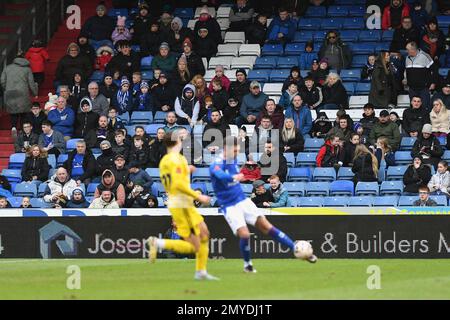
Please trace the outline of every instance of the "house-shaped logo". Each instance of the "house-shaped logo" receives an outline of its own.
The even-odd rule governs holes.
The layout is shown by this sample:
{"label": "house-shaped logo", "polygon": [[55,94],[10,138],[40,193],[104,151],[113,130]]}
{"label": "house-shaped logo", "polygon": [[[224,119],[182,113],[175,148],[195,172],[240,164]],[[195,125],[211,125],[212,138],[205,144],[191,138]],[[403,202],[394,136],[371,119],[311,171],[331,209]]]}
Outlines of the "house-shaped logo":
{"label": "house-shaped logo", "polygon": [[68,227],[55,221],[51,222],[40,229],[39,228],[40,238],[40,251],[42,258],[47,259],[51,259],[51,245],[54,240],[63,236],[66,238],[63,240],[57,240],[56,244],[60,251],[64,256],[76,256],[78,251],[78,243],[83,240],[72,230]]}

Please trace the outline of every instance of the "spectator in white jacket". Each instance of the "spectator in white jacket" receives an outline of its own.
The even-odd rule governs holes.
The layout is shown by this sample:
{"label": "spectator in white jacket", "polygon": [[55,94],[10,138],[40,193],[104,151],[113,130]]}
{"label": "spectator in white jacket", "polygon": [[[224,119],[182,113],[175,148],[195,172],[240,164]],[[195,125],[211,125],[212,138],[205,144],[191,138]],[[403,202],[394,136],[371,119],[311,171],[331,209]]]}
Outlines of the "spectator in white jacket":
{"label": "spectator in white jacket", "polygon": [[55,176],[51,178],[46,190],[44,197],[44,201],[55,204],[57,206],[64,207],[65,205],[72,195],[74,189],[77,188],[77,184],[75,180],[71,179],[68,174],[66,169],[61,167],[56,172]]}
{"label": "spectator in white jacket", "polygon": [[448,163],[445,161],[440,161],[438,164],[437,168],[437,172],[431,177],[431,179],[428,184],[428,188],[429,188],[431,193],[434,194],[439,194],[443,193],[447,195],[449,195],[450,180],[450,173],[448,170]]}
{"label": "spectator in white jacket", "polygon": [[450,131],[450,112],[449,112],[441,99],[436,99],[433,103],[433,107],[430,113],[430,120],[432,127],[432,131],[435,136],[446,136]]}
{"label": "spectator in white jacket", "polygon": [[89,208],[100,209],[118,209],[120,208],[117,202],[115,201],[114,196],[110,190],[103,190],[100,197],[93,200],[94,201],[90,204]]}

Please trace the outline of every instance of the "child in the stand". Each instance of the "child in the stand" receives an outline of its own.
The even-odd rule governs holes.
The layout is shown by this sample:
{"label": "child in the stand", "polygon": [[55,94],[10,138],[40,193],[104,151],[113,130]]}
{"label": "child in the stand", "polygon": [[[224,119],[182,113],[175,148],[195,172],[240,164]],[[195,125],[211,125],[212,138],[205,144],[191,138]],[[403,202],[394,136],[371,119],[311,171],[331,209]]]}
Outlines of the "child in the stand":
{"label": "child in the stand", "polygon": [[362,68],[361,73],[361,79],[370,81],[372,78],[372,74],[374,70],[376,58],[376,55],[374,54],[370,54],[368,57],[366,65]]}
{"label": "child in the stand", "polygon": [[114,46],[118,41],[122,40],[126,40],[129,41],[132,39],[132,35],[128,28],[126,28],[126,17],[124,16],[118,16],[117,19],[117,25],[111,36]]}
{"label": "child in the stand", "polygon": [[314,48],[314,44],[313,41],[308,41],[305,45],[305,52],[300,55],[300,69],[302,70],[306,70],[311,66],[314,59],[317,59],[317,54],[313,52]]}
{"label": "child in the stand", "polygon": [[136,111],[152,111],[152,97],[149,91],[149,86],[147,82],[146,81],[142,81],[140,87],[140,95],[139,93],[134,101],[134,106],[133,110]]}
{"label": "child in the stand", "polygon": [[113,105],[117,107],[119,114],[120,115],[121,115],[126,112],[130,112],[132,110],[133,102],[132,93],[130,89],[130,84],[129,80],[125,77],[123,77],[121,83],[120,90],[117,92]]}
{"label": "child in the stand", "polygon": [[111,47],[107,46],[101,46],[97,51],[97,55],[95,69],[104,72],[107,65],[110,62],[114,55],[113,49]]}
{"label": "child in the stand", "polygon": [[30,63],[30,67],[32,71],[34,77],[34,81],[40,85],[44,82],[45,78],[45,64],[49,59],[49,55],[45,47],[43,46],[42,41],[38,40],[34,40],[32,43],[32,47],[26,52],[25,57]]}

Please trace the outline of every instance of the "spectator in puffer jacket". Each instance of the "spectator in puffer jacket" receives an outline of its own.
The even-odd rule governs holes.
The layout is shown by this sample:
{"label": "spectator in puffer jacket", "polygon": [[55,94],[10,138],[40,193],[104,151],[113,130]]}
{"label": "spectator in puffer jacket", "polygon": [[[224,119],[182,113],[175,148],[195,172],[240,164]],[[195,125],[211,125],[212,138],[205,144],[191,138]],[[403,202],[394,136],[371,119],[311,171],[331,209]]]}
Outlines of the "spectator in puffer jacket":
{"label": "spectator in puffer jacket", "polygon": [[45,78],[44,67],[45,69],[45,64],[50,58],[48,53],[46,49],[40,40],[34,40],[31,47],[24,56],[30,63],[30,67],[32,71],[34,77],[34,81],[40,85],[44,82]]}
{"label": "spectator in puffer jacket", "polygon": [[381,110],[379,117],[379,122],[375,123],[370,132],[369,137],[369,143],[374,146],[375,146],[378,138],[383,137],[387,138],[389,142],[389,145],[393,151],[397,150],[400,144],[401,139],[399,130],[398,125],[390,121],[390,116],[388,110]]}
{"label": "spectator in puffer jacket", "polygon": [[438,195],[442,193],[448,196],[449,196],[450,190],[450,173],[448,170],[448,163],[444,160],[439,162],[437,167],[437,171],[431,178],[431,179],[428,184],[428,188],[429,188],[431,193],[436,194]]}
{"label": "spectator in puffer jacket", "polygon": [[159,47],[159,54],[154,57],[151,64],[152,69],[161,69],[161,71],[166,73],[170,73],[174,70],[175,70],[177,62],[175,56],[174,56],[170,53],[170,49],[168,44],[167,42],[163,42]]}
{"label": "spectator in puffer jacket", "polygon": [[22,167],[21,176],[22,174],[22,181],[29,182],[36,182],[38,185],[40,182],[47,181],[50,167],[48,163],[47,156],[48,156],[46,152],[41,150],[37,144],[31,145],[27,152],[27,156]]}
{"label": "spectator in puffer jacket", "polygon": [[75,188],[73,191],[71,199],[67,202],[66,208],[89,208],[90,204],[86,199],[84,195],[83,190],[79,188]]}
{"label": "spectator in puffer jacket", "polygon": [[296,95],[292,100],[291,106],[286,110],[285,114],[285,118],[293,118],[296,128],[299,129],[302,135],[309,134],[312,127],[312,117],[311,112],[308,106],[304,104],[302,99],[300,95]]}
{"label": "spectator in puffer jacket", "polygon": [[305,45],[305,52],[304,52],[300,55],[299,66],[301,70],[307,70],[311,67],[313,60],[317,59],[317,53],[313,52],[314,50],[314,45],[313,41],[308,41]]}
{"label": "spectator in puffer jacket", "polygon": [[352,59],[352,55],[349,49],[346,44],[344,44],[340,38],[339,33],[335,31],[329,31],[327,34],[318,54],[320,60],[321,59],[326,58],[328,61],[329,68],[336,69],[339,73],[341,69],[346,69],[350,66]]}
{"label": "spectator in puffer jacket", "polygon": [[77,187],[76,181],[70,178],[65,168],[61,167],[57,169],[55,176],[49,181],[46,189],[44,197],[44,201],[58,205],[64,207],[73,194],[73,190]]}
{"label": "spectator in puffer jacket", "polygon": [[291,205],[289,198],[288,192],[280,181],[279,177],[276,175],[272,175],[269,179],[270,187],[269,191],[274,199],[274,201],[273,202],[269,202],[269,207],[271,208],[284,207],[290,207]]}
{"label": "spectator in puffer jacket", "polygon": [[338,136],[330,136],[325,142],[323,146],[320,149],[316,158],[316,167],[333,167],[342,166],[345,154]]}
{"label": "spectator in puffer jacket", "polygon": [[90,60],[86,55],[81,54],[79,46],[75,43],[70,43],[67,49],[67,54],[61,58],[58,64],[55,74],[55,79],[61,84],[70,84],[72,81],[75,73],[83,74],[85,78],[89,78],[91,76],[93,69],[93,65]]}
{"label": "spectator in puffer jacket", "polygon": [[267,39],[268,30],[267,23],[267,15],[263,13],[260,13],[255,19],[253,24],[252,24],[247,28],[246,33],[246,40],[247,38],[249,44],[259,44],[261,47],[266,43]]}
{"label": "spectator in puffer jacket", "polygon": [[120,207],[117,201],[115,201],[115,197],[112,191],[110,190],[104,189],[106,190],[102,190],[100,195],[94,199],[92,203],[90,204],[89,208],[94,209],[119,209]]}
{"label": "spectator in puffer jacket", "polygon": [[325,82],[322,88],[323,98],[323,103],[320,109],[348,109],[348,95],[345,88],[342,83],[340,77],[335,73],[329,73]]}
{"label": "spectator in puffer jacket", "polygon": [[250,84],[250,93],[246,94],[243,98],[240,109],[240,113],[241,117],[238,121],[239,122],[238,127],[242,124],[255,124],[258,114],[263,110],[265,104],[269,97],[264,93],[261,92],[261,87],[258,81],[252,81]]}
{"label": "spectator in puffer jacket", "polygon": [[290,83],[287,89],[283,92],[279,102],[279,106],[280,104],[282,106],[284,110],[287,110],[290,106],[294,97],[299,94],[298,88],[297,84],[293,82],[294,83]]}
{"label": "spectator in puffer jacket", "polygon": [[422,129],[422,131],[415,142],[412,149],[411,153],[411,157],[420,156],[423,163],[426,164],[433,165],[435,170],[444,152],[441,146],[439,141],[432,133],[432,126],[429,124],[425,124]]}
{"label": "spectator in puffer jacket", "polygon": [[278,11],[279,15],[273,19],[269,26],[268,35],[269,42],[280,43],[284,45],[291,42],[294,38],[296,28],[296,24],[294,20],[289,17],[288,11],[284,8],[280,7]]}
{"label": "spectator in puffer jacket", "polygon": [[383,11],[382,20],[382,30],[389,30],[396,29],[400,28],[401,24],[401,19],[410,15],[410,8],[408,4],[402,0],[391,0],[390,5],[386,6]]}

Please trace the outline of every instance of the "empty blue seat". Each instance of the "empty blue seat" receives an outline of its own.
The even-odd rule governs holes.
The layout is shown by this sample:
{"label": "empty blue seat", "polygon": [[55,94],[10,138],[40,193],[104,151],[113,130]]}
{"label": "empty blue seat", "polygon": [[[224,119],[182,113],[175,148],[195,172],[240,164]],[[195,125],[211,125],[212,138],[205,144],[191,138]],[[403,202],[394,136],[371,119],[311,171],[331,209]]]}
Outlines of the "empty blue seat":
{"label": "empty blue seat", "polygon": [[104,72],[100,71],[94,71],[91,76],[90,79],[91,81],[100,82],[103,80],[104,76]]}
{"label": "empty blue seat", "polygon": [[298,203],[298,199],[300,198],[296,197],[291,197],[293,196],[289,197],[290,207],[297,207]]}
{"label": "empty blue seat", "polygon": [[417,197],[419,196],[400,196],[399,200],[398,201],[398,205],[399,207],[406,206],[413,206],[413,203],[420,198]]}
{"label": "empty blue seat", "polygon": [[25,160],[26,154],[24,153],[14,153],[10,155],[9,160],[8,168],[11,169],[21,169]]}
{"label": "empty blue seat", "polygon": [[351,45],[351,49],[353,53],[353,54],[357,55],[359,54],[360,55],[364,54],[367,55],[375,52],[376,43],[367,42],[363,43],[362,42],[358,42]]}
{"label": "empty blue seat", "polygon": [[288,172],[288,178],[287,180],[291,182],[307,182],[311,181],[312,175],[310,168],[306,167],[302,167],[300,168],[290,168]]}
{"label": "empty blue seat", "polygon": [[141,73],[143,81],[144,80],[145,80],[149,81],[153,79],[153,71],[151,70],[143,70]]}
{"label": "empty blue seat", "polygon": [[325,17],[327,13],[326,8],[327,7],[321,6],[309,6],[305,14],[306,17]]}
{"label": "empty blue seat", "polygon": [[22,197],[8,197],[7,200],[11,205],[12,208],[19,208],[21,204],[22,200]]}
{"label": "empty blue seat", "polygon": [[182,19],[191,19],[194,17],[194,13],[193,8],[189,8],[191,7],[187,8],[175,8],[174,12],[174,16],[180,17]]}
{"label": "empty blue seat", "polygon": [[196,168],[198,169],[194,171],[192,175],[192,182],[210,182],[211,180],[209,169],[210,168]]}
{"label": "empty blue seat", "polygon": [[108,10],[108,16],[115,17],[122,16],[124,16],[128,17],[128,9],[126,8],[110,8],[112,9]]}
{"label": "empty blue seat", "polygon": [[6,177],[10,183],[15,182],[22,182],[21,171],[20,169],[3,169],[2,171],[2,175]]}
{"label": "empty blue seat", "polygon": [[406,165],[412,163],[412,159],[411,154],[409,151],[396,151],[395,154],[395,163],[398,165]]}
{"label": "empty blue seat", "polygon": [[307,197],[314,196],[328,196],[329,194],[329,183],[327,182],[310,182],[305,185],[305,193]]}
{"label": "empty blue seat", "polygon": [[402,137],[400,145],[400,150],[407,151],[411,151],[415,142],[417,138],[415,137]]}
{"label": "empty blue seat", "polygon": [[359,34],[359,41],[376,42],[381,41],[381,30],[378,30],[375,29],[371,30],[361,30]]}
{"label": "empty blue seat", "polygon": [[359,82],[361,77],[361,70],[359,69],[342,69],[340,73],[340,78],[341,76],[342,81],[350,81]]}
{"label": "empty blue seat", "polygon": [[301,197],[303,198],[298,198],[297,206],[300,207],[322,207],[324,203],[324,198],[322,197]]}
{"label": "empty blue seat", "polygon": [[340,167],[338,171],[337,178],[339,180],[353,180],[354,174],[351,167]]}
{"label": "empty blue seat", "polygon": [[125,128],[127,132],[130,136],[133,136],[135,132],[135,126],[133,125],[126,125]]}
{"label": "empty blue seat", "polygon": [[[294,66],[298,66],[299,62],[298,57],[292,56],[287,56],[285,57],[280,57],[277,62],[277,68],[281,68],[279,69],[286,68],[291,68]],[[300,55],[301,53],[301,51],[300,51],[296,53],[291,52],[287,53],[288,47],[290,45],[286,46],[286,50],[285,53],[288,54],[295,54]],[[290,44],[293,45],[297,45],[298,48],[299,46],[299,44]]]}
{"label": "empty blue seat", "polygon": [[443,156],[442,155],[442,160],[444,160],[448,162],[450,161],[450,150],[445,150]]}
{"label": "empty blue seat", "polygon": [[46,191],[48,184],[45,182],[41,183],[38,187],[38,189],[37,196],[39,197],[43,197]]}
{"label": "empty blue seat", "polygon": [[383,207],[387,207],[391,206],[395,207],[398,205],[398,201],[399,197],[397,196],[378,196],[373,198],[373,206]]}
{"label": "empty blue seat", "polygon": [[405,172],[407,168],[407,166],[389,166],[387,170],[386,180],[390,181],[391,180],[402,180]]}
{"label": "empty blue seat", "polygon": [[382,36],[381,40],[384,41],[390,41],[388,42],[392,41],[394,32],[394,30],[385,30],[382,32]]}
{"label": "empty blue seat", "polygon": [[342,41],[347,42],[356,42],[358,41],[359,31],[355,30],[344,30],[340,32],[340,37]]}
{"label": "empty blue seat", "polygon": [[156,182],[152,184],[151,188],[151,192],[155,197],[159,197],[166,194],[166,192],[163,185],[159,182]]}
{"label": "empty blue seat", "polygon": [[290,74],[290,69],[275,69],[270,72],[270,81],[273,82],[284,82],[286,79]]}
{"label": "empty blue seat", "polygon": [[131,50],[138,53],[139,51],[140,53],[140,45],[131,45]]}
{"label": "empty blue seat", "polygon": [[283,185],[286,191],[288,192],[289,196],[303,196],[304,194],[305,183],[301,182],[284,182]]}
{"label": "empty blue seat", "polygon": [[153,56],[146,56],[148,57],[143,57],[141,60],[141,70],[151,70],[151,65],[153,58]]}
{"label": "empty blue seat", "polygon": [[68,152],[73,150],[76,149],[76,145],[79,140],[82,140],[78,138],[73,138],[75,139],[69,139],[66,143],[66,149]]}
{"label": "empty blue seat", "polygon": [[100,183],[91,183],[93,182],[89,183],[88,188],[87,186],[86,196],[94,196],[96,189],[99,184]]}
{"label": "empty blue seat", "polygon": [[348,15],[349,11],[347,6],[329,6],[328,9],[327,13],[328,17],[345,17]]}
{"label": "empty blue seat", "polygon": [[357,83],[355,87],[355,95],[368,95],[370,92],[371,85],[370,81],[369,83],[359,82],[361,83]]}
{"label": "empty blue seat", "polygon": [[203,194],[207,195],[208,193],[206,186],[206,183],[202,182],[200,183],[192,183],[191,185],[191,189],[196,190],[201,190],[202,194]]}
{"label": "empty blue seat", "polygon": [[296,160],[295,157],[294,153],[290,152],[286,153],[283,153],[284,157],[286,158],[288,167],[294,167],[295,165]]}
{"label": "empty blue seat", "polygon": [[134,111],[131,116],[130,123],[133,125],[144,125],[149,124],[153,122],[153,113],[150,111]]}
{"label": "empty blue seat", "polygon": [[129,125],[130,121],[130,117],[128,112],[126,112],[118,116],[122,121],[123,124],[125,125]]}
{"label": "empty blue seat", "polygon": [[45,202],[42,198],[31,198],[30,201],[31,206],[34,208],[51,208],[53,204]]}
{"label": "empty blue seat", "polygon": [[150,124],[146,126],[145,127],[145,132],[148,134],[152,136],[156,136],[157,132],[158,129],[164,127],[164,125],[162,124]]}
{"label": "empty blue seat", "polygon": [[404,186],[402,181],[384,181],[381,183],[380,190],[380,194],[381,196],[386,195],[401,195],[403,191]]}
{"label": "empty blue seat", "polygon": [[436,202],[438,206],[446,206],[448,205],[448,201],[446,196],[444,195],[431,195],[430,198]]}
{"label": "empty blue seat", "polygon": [[248,196],[252,193],[253,189],[253,188],[252,184],[241,184],[241,187],[244,193]]}
{"label": "empty blue seat", "polygon": [[336,180],[336,171],[334,168],[318,167],[319,168],[315,168],[313,172],[313,180],[316,181],[328,181],[330,182]]}
{"label": "empty blue seat", "polygon": [[314,32],[314,42],[318,44],[314,47],[318,49],[320,47],[328,32],[328,30],[318,30]]}
{"label": "empty blue seat", "polygon": [[22,182],[22,183],[17,184],[14,191],[14,196],[18,196],[25,197],[25,196],[30,197],[37,197],[37,185],[33,183]]}
{"label": "empty blue seat", "polygon": [[308,152],[312,152],[319,151],[321,147],[322,147],[324,143],[324,139],[320,138],[307,138],[306,140],[305,138],[304,150]]}
{"label": "empty blue seat", "polygon": [[348,203],[348,198],[346,197],[324,197],[324,207],[346,207]]}
{"label": "empty blue seat", "polygon": [[438,15],[437,17],[437,21],[440,27],[447,28],[450,26],[450,16],[446,15]]}
{"label": "empty blue seat", "polygon": [[265,44],[262,48],[261,52],[262,56],[278,56],[283,55],[284,50],[283,49],[283,45],[279,44]]}
{"label": "empty blue seat", "polygon": [[277,63],[278,57],[270,56],[266,56],[262,57],[258,57],[255,61],[255,63],[253,67],[254,71],[256,69],[271,69],[276,67]]}
{"label": "empty blue seat", "polygon": [[352,68],[360,68],[367,64],[367,55],[354,55],[352,59],[352,65],[351,63]]}
{"label": "empty blue seat", "polygon": [[156,124],[164,124],[165,122],[166,117],[167,113],[162,111],[157,111],[155,114],[155,116],[153,122]]}
{"label": "empty blue seat", "polygon": [[349,96],[353,95],[355,91],[355,87],[356,83],[354,82],[343,82],[343,85],[346,90],[346,91]]}
{"label": "empty blue seat", "polygon": [[352,181],[344,180],[337,180],[330,183],[330,196],[353,196],[354,194],[354,184]]}
{"label": "empty blue seat", "polygon": [[254,70],[250,70],[248,74],[248,77],[249,81],[253,81],[254,80],[256,81],[266,83],[264,82],[269,82],[269,78],[272,70],[270,69],[258,69]]}
{"label": "empty blue seat", "polygon": [[379,186],[377,182],[358,182],[355,189],[355,194],[358,196],[372,195],[377,196],[379,193]]}
{"label": "empty blue seat", "polygon": [[360,30],[364,29],[365,25],[364,24],[364,19],[360,17],[353,17],[349,18],[345,18],[343,25],[343,29]]}
{"label": "empty blue seat", "polygon": [[342,28],[343,21],[341,19],[337,18],[327,18],[322,20],[320,28],[323,30],[338,30]]}
{"label": "empty blue seat", "polygon": [[371,196],[362,196],[358,197],[350,197],[348,202],[348,206],[351,207],[357,207],[372,206],[373,204],[373,197]]}
{"label": "empty blue seat", "polygon": [[384,51],[389,51],[390,47],[390,43],[386,42],[377,42],[379,43],[375,43],[375,52]]}
{"label": "empty blue seat", "polygon": [[321,23],[321,19],[319,18],[300,18],[298,25],[298,29],[301,30],[317,30]]}
{"label": "empty blue seat", "polygon": [[51,168],[56,168],[57,166],[56,156],[53,154],[48,154],[48,158],[47,159],[48,163]]}
{"label": "empty blue seat", "polygon": [[306,42],[312,40],[313,40],[314,32],[311,30],[300,30],[302,31],[297,31],[294,36],[293,42]]}
{"label": "empty blue seat", "polygon": [[366,11],[366,9],[364,5],[353,5],[348,7],[348,15],[354,17],[361,17],[365,15]]}
{"label": "empty blue seat", "polygon": [[441,146],[445,148],[446,144],[446,139],[447,141],[446,137],[442,136],[436,138],[439,140]]}
{"label": "empty blue seat", "polygon": [[317,153],[309,152],[300,152],[302,153],[298,153],[296,161],[296,166],[301,166],[303,167],[308,166],[313,167],[316,165],[316,161]]}

